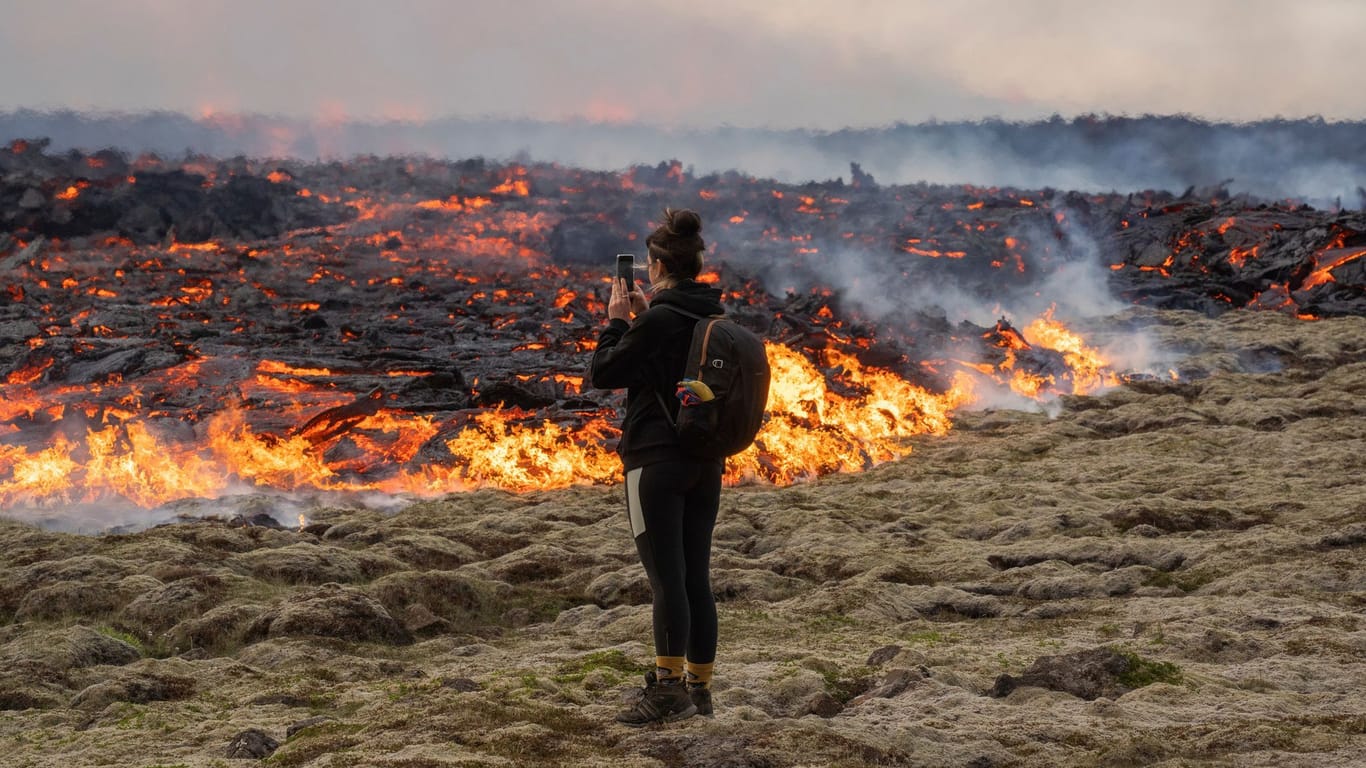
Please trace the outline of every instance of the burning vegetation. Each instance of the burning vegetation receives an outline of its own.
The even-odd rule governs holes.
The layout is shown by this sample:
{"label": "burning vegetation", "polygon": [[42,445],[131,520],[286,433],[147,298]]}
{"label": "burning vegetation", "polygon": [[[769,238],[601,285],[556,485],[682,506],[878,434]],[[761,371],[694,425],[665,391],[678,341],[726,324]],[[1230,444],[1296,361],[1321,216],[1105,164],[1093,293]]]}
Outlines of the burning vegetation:
{"label": "burning vegetation", "polygon": [[[721,285],[733,316],[767,338],[774,374],[768,421],[755,446],[729,463],[729,480],[786,483],[827,473],[858,470],[908,453],[908,437],[947,433],[956,410],[972,406],[987,389],[1037,399],[1092,392],[1120,382],[1123,372],[1054,310],[985,328],[908,304],[915,291],[953,290],[999,310],[1026,296],[1037,306],[1049,275],[1081,260],[1108,273],[1111,292],[1133,302],[1216,313],[1237,307],[1278,309],[1311,318],[1366,310],[1366,216],[1252,202],[1222,193],[1106,195],[917,185],[882,187],[855,166],[852,183],[783,185],[734,173],[696,177],[674,162],[613,173],[544,166],[387,157],[318,164],[242,159],[126,157],[116,152],[45,154],[43,142],[15,141],[0,152],[0,506],[40,506],[120,499],[145,507],[252,488],[432,494],[485,486],[524,490],[616,481],[619,465],[612,453],[621,394],[586,390],[581,376],[605,312],[611,254],[644,249],[638,238],[665,205],[684,203],[702,212],[713,247],[705,279]],[[840,272],[851,254],[872,255],[879,267],[859,275]],[[886,299],[876,312],[864,298]]]}

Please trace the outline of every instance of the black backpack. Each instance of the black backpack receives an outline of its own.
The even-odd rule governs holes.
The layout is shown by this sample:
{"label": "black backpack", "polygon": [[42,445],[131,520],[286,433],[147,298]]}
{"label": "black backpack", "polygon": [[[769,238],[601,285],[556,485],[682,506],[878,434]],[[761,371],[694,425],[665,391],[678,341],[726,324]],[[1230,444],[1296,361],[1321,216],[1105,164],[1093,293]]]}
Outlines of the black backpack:
{"label": "black backpack", "polygon": [[741,452],[751,444],[763,423],[770,382],[770,367],[762,340],[751,331],[722,315],[704,316],[689,312],[673,305],[661,304],[664,308],[699,321],[694,326],[684,380],[700,381],[713,397],[705,400],[689,396],[680,407],[677,420],[673,420],[663,396],[657,390],[655,394],[668,419],[677,431],[684,450],[693,455],[710,458],[724,458]]}

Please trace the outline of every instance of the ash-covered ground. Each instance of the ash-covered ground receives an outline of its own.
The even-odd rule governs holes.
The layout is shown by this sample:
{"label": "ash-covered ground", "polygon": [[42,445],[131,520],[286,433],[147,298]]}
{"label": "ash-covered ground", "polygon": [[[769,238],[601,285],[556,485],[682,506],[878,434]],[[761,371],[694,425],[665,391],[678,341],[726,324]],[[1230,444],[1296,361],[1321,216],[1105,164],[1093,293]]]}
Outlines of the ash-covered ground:
{"label": "ash-covered ground", "polygon": [[[276,766],[1135,766],[1349,766],[1366,764],[1366,497],[1359,490],[1366,436],[1366,319],[1354,315],[1306,322],[1278,313],[1235,310],[1213,318],[1191,312],[1133,309],[1095,325],[1095,334],[1124,333],[1137,321],[1211,376],[1181,381],[1137,380],[1098,395],[1064,397],[1057,417],[1014,411],[961,412],[948,436],[916,438],[910,456],[863,472],[786,487],[726,488],[715,539],[714,586],[721,601],[715,716],[639,731],[615,725],[611,716],[651,661],[649,591],[631,545],[620,486],[521,493],[478,491],[377,509],[364,503],[255,496],[185,503],[191,520],[127,534],[86,537],[4,522],[0,533],[0,762],[8,766],[221,766],[264,755]],[[306,515],[303,531],[242,523],[281,511]]]}

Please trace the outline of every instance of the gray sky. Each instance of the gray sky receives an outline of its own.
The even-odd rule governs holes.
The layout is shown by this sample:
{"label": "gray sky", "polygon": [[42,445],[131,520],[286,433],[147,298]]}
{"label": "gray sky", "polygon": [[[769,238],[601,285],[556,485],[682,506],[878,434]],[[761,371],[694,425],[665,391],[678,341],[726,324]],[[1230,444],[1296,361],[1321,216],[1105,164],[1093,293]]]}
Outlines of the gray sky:
{"label": "gray sky", "polygon": [[135,111],[162,108],[197,115],[235,111],[330,119],[477,117],[584,118],[678,126],[840,127],[990,117],[1021,119],[1085,113],[1192,115],[1221,121],[1316,115],[1335,120],[1366,119],[1360,40],[1366,37],[1366,3],[1361,0],[930,0],[563,0],[5,0],[0,29],[0,110],[21,108]]}

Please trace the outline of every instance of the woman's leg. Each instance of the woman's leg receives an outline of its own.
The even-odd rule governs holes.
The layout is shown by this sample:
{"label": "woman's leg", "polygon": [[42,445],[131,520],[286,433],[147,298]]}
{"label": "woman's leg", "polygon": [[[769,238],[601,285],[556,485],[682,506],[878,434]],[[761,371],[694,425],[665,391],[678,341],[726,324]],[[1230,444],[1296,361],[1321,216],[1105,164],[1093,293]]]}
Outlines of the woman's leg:
{"label": "woman's leg", "polygon": [[652,589],[654,643],[660,677],[681,677],[683,673],[681,661],[688,648],[691,615],[686,580],[686,567],[684,555],[684,509],[691,476],[690,465],[652,464],[633,470],[627,476],[627,499],[635,544]]}
{"label": "woman's leg", "polygon": [[723,465],[719,463],[704,463],[697,465],[696,480],[684,495],[681,531],[685,573],[685,586],[689,610],[689,634],[686,652],[688,664],[702,665],[709,672],[715,657],[718,636],[716,607],[710,580],[710,557],[713,532],[718,513]]}
{"label": "woman's leg", "polygon": [[[692,498],[701,473],[698,465],[665,463],[635,469],[628,473],[626,486],[629,517],[636,546],[651,585],[653,597],[653,624],[656,664],[654,676],[635,705],[617,716],[618,722],[635,726],[656,722],[669,722],[691,716],[700,710],[692,692],[685,684],[685,658],[690,645],[692,611],[688,591],[688,568],[684,547],[686,510]],[[710,630],[714,650],[715,618],[712,604]],[[715,508],[713,504],[710,518],[714,524]],[[706,597],[710,605],[709,585]]]}

